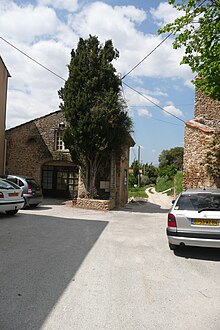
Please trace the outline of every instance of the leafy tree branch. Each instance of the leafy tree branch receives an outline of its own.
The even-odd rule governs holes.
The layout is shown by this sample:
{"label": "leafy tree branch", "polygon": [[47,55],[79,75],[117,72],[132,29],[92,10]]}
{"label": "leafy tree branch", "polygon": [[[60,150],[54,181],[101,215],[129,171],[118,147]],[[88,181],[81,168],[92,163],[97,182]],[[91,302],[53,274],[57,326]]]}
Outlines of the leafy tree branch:
{"label": "leafy tree branch", "polygon": [[196,79],[192,82],[206,94],[213,99],[220,100],[220,14],[220,0],[207,0],[203,1],[199,0],[191,0],[187,1],[183,0],[168,0],[169,4],[184,14],[179,18],[175,19],[173,23],[169,23],[158,31],[159,34],[167,32],[177,35],[173,44],[174,49],[185,47],[185,54],[180,64],[188,64],[191,68],[193,72],[198,74],[199,79]]}

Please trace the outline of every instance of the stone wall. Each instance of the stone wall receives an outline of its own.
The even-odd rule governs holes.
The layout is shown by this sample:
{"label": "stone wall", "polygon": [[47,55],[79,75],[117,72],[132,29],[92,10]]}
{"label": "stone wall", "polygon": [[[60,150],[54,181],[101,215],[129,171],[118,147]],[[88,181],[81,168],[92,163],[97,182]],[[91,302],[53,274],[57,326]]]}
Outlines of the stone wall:
{"label": "stone wall", "polygon": [[[58,110],[57,112],[44,116],[13,128],[6,131],[7,151],[6,174],[13,174],[30,176],[34,178],[37,182],[41,183],[41,174],[42,166],[45,162],[54,161],[54,160],[72,164],[71,158],[69,153],[62,153],[62,157],[55,150],[55,130],[57,129],[60,122],[64,121],[63,115]],[[63,154],[66,158],[63,159]],[[62,159],[59,159],[60,156]]]}
{"label": "stone wall", "polygon": [[[211,172],[210,169],[208,157],[214,140],[220,138],[220,102],[212,99],[205,95],[199,90],[197,88],[195,96],[195,105],[194,112],[195,118],[187,122],[185,127],[184,142],[184,164],[183,187],[184,189],[191,188],[203,188],[205,187],[220,188],[220,179],[218,174],[218,170]],[[215,162],[215,167],[218,166],[218,158]]]}
{"label": "stone wall", "polygon": [[215,100],[210,99],[209,97],[203,94],[200,90],[196,90],[195,97],[195,107],[194,114],[196,119],[203,124],[215,129],[220,130],[220,102]]}
{"label": "stone wall", "polygon": [[210,187],[216,188],[215,180],[208,174],[206,164],[206,158],[212,142],[215,135],[212,131],[208,132],[203,131],[200,127],[189,125],[189,123],[185,127],[184,148],[184,166],[183,189],[195,188],[199,188]]}
{"label": "stone wall", "polygon": [[81,198],[77,198],[77,200],[75,201],[73,201],[73,206],[86,209],[92,209],[96,210],[105,211],[113,209],[115,205],[114,202],[114,200],[103,200],[93,199]]}

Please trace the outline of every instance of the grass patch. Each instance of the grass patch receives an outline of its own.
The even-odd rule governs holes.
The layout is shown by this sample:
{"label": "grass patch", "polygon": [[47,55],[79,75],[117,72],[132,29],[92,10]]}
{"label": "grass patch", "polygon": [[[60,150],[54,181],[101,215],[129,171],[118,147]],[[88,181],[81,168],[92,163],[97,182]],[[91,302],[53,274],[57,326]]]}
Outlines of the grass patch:
{"label": "grass patch", "polygon": [[177,172],[176,176],[175,177],[175,188],[176,194],[180,194],[178,193],[182,192],[183,188],[182,187],[183,176],[183,172]]}
{"label": "grass patch", "polygon": [[148,196],[145,191],[147,189],[144,187],[132,187],[134,188],[129,188],[128,191],[128,197],[131,198],[129,197],[134,197],[134,198],[136,197],[147,198]]}

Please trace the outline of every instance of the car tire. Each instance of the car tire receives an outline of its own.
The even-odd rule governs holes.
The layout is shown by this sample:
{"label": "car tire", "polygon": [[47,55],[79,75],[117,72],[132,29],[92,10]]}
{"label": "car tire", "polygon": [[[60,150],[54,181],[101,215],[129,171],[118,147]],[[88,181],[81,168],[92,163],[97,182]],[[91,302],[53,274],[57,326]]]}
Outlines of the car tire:
{"label": "car tire", "polygon": [[169,242],[169,246],[170,250],[174,251],[177,247],[178,246],[170,243]]}
{"label": "car tire", "polygon": [[9,215],[14,215],[19,211],[17,210],[9,210],[11,211],[6,211],[6,214]]}

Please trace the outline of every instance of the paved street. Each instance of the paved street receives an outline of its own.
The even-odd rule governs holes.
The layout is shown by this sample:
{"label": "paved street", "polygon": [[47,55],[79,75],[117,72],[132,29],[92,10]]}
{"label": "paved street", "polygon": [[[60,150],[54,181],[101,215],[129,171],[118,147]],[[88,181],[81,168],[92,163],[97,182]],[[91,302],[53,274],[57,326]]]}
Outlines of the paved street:
{"label": "paved street", "polygon": [[51,330],[105,330],[179,329],[201,330],[211,329],[216,330],[220,329],[220,250],[211,249],[185,248],[174,253],[169,250],[165,233],[167,213],[172,199],[157,193],[149,195],[148,202],[131,203],[119,211],[102,212],[77,209],[56,200],[45,200],[41,207],[21,211],[14,217],[0,215],[0,330],[30,330],[34,329]]}

